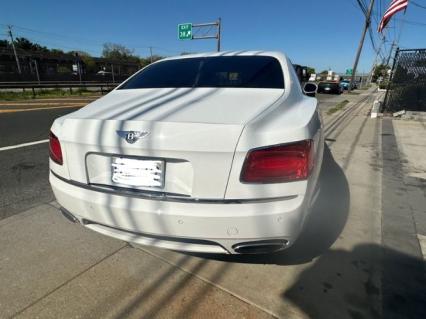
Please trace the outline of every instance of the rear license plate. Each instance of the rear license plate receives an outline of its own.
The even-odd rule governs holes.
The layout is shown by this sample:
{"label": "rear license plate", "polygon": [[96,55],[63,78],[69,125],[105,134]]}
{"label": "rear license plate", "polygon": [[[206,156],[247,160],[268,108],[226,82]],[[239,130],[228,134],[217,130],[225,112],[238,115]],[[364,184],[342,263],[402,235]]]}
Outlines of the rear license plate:
{"label": "rear license plate", "polygon": [[113,157],[111,166],[112,168],[112,181],[120,186],[129,187],[148,187],[163,188],[164,184],[164,161],[158,160],[151,160],[117,157]]}

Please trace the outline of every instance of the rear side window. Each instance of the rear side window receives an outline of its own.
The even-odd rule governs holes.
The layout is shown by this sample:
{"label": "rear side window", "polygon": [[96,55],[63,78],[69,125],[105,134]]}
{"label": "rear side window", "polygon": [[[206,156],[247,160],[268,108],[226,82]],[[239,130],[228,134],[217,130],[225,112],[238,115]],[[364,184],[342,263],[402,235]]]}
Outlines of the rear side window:
{"label": "rear side window", "polygon": [[186,58],[159,62],[151,65],[122,85],[119,89],[156,88],[199,87],[225,87],[248,88],[265,88],[284,89],[283,71],[278,60],[272,57],[262,56],[232,56],[226,57]]}
{"label": "rear side window", "polygon": [[120,88],[121,89],[150,88],[190,87],[192,87],[199,71],[199,63],[195,63],[189,59],[183,59],[176,63],[169,63],[174,61],[159,62],[148,67],[131,79],[123,84]]}

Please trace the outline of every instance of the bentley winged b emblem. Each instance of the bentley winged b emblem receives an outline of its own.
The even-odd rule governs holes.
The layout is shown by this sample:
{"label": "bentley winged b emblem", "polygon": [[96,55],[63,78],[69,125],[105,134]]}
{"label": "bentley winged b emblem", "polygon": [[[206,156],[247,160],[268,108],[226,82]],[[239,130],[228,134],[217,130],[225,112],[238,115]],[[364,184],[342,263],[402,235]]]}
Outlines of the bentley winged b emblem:
{"label": "bentley winged b emblem", "polygon": [[132,144],[139,140],[140,139],[145,137],[150,134],[149,132],[145,131],[116,131],[117,133],[120,137],[125,139],[128,143]]}

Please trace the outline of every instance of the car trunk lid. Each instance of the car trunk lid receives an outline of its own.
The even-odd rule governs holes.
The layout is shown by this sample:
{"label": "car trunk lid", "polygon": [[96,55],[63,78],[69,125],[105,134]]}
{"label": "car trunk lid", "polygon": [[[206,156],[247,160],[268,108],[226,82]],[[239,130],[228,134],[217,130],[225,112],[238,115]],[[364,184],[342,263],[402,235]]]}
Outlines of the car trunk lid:
{"label": "car trunk lid", "polygon": [[[161,187],[136,186],[128,185],[129,189],[198,198],[219,199],[224,197],[236,145],[246,122],[272,104],[280,96],[278,92],[268,98],[264,91],[258,93],[258,103],[251,101],[257,97],[252,91],[249,99],[244,98],[238,99],[239,94],[228,89],[203,89],[196,93],[182,89],[161,89],[159,90],[134,90],[143,92],[129,92],[125,95],[120,91],[116,97],[114,91],[111,97],[101,99],[85,108],[63,118],[61,141],[66,151],[66,157],[70,178],[78,182],[119,189],[127,186],[113,181],[114,164],[119,158],[156,161],[164,165],[161,173],[164,180]],[[133,143],[126,142],[126,135],[130,132],[136,134],[140,131],[144,136]]]}

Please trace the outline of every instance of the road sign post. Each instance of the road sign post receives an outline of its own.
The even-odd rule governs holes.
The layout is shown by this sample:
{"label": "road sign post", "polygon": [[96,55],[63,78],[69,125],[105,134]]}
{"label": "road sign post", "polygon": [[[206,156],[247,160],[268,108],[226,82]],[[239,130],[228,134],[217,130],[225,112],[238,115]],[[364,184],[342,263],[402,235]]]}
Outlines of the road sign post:
{"label": "road sign post", "polygon": [[178,39],[181,40],[191,40],[192,38],[192,23],[185,23],[183,24],[178,24]]}
{"label": "road sign post", "polygon": [[[190,40],[213,39],[217,39],[217,51],[219,52],[221,49],[221,17],[217,21],[208,23],[202,23],[198,24],[186,23],[178,24],[178,40]],[[212,35],[210,31],[213,29],[214,31],[216,28],[216,33]],[[195,32],[192,31],[195,27]],[[203,30],[205,32],[199,32]]]}
{"label": "road sign post", "polygon": [[346,75],[352,75],[353,73],[353,69],[346,69]]}

